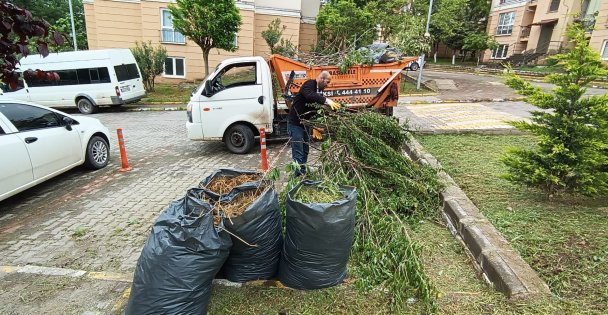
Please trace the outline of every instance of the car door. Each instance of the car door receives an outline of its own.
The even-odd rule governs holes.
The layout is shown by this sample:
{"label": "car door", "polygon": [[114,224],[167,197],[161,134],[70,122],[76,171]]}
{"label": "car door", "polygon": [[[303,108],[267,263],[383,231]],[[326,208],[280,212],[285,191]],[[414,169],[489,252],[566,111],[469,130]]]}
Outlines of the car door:
{"label": "car door", "polygon": [[47,109],[25,104],[13,103],[4,103],[0,105],[0,111],[12,124],[18,131],[16,134],[26,147],[29,155],[33,171],[34,181],[42,178],[65,170],[83,161],[83,152],[80,137],[76,129],[69,126],[66,127],[62,120],[63,115]]}
{"label": "car door", "polygon": [[17,135],[13,127],[9,125],[9,121],[0,113],[0,201],[3,195],[26,185],[33,181],[33,175],[32,168],[28,152],[23,141]]}
{"label": "car door", "polygon": [[263,89],[260,70],[255,61],[251,62],[247,62],[228,64],[211,79],[211,84],[213,87],[212,95],[208,97],[202,96],[200,105],[202,109],[201,113],[201,117],[203,124],[203,135],[205,138],[212,137],[222,137],[224,131],[228,124],[237,120],[246,121],[256,124],[265,123]]}

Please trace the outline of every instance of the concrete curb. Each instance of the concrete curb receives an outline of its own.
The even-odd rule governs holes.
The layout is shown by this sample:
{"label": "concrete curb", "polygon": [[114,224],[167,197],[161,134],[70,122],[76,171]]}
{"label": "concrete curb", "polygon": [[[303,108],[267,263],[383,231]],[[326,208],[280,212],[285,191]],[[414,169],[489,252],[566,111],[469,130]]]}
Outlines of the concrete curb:
{"label": "concrete curb", "polygon": [[[411,101],[399,101],[400,104],[414,104],[412,105],[421,104],[428,104],[451,103],[470,103],[493,102],[506,102],[523,101],[526,99],[523,97],[515,97],[513,98],[480,98],[461,100],[457,99],[437,100],[423,101],[425,100]],[[409,95],[404,95],[407,96]]]}
{"label": "concrete curb", "polygon": [[511,245],[487,219],[459,187],[449,175],[441,170],[441,165],[432,155],[423,152],[423,148],[415,139],[411,139],[405,151],[413,160],[425,165],[429,165],[438,171],[440,179],[447,187],[440,195],[443,204],[442,213],[449,228],[456,238],[462,241],[470,254],[477,264],[477,268],[483,273],[485,279],[497,290],[514,300],[527,299],[549,296],[551,293],[549,287],[512,247]]}
{"label": "concrete curb", "polygon": [[[435,65],[429,64],[425,65],[425,69],[432,71],[440,72],[453,73],[467,73],[486,76],[500,76],[504,74],[504,69],[492,69],[476,68],[463,66]],[[542,73],[526,71],[515,70],[514,73],[523,78],[537,82],[544,82],[543,78],[551,73]],[[592,81],[593,84],[588,87],[603,89],[608,89],[608,80],[602,80],[600,81]]]}

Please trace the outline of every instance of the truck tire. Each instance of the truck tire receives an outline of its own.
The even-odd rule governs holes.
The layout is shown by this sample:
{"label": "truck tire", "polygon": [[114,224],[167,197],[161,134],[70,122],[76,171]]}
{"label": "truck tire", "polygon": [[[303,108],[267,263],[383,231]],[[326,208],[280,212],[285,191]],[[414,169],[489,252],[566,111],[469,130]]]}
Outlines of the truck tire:
{"label": "truck tire", "polygon": [[249,152],[253,146],[255,141],[253,132],[248,126],[241,124],[236,124],[229,128],[224,137],[224,141],[226,145],[230,152],[238,154],[245,154]]}
{"label": "truck tire", "polygon": [[409,68],[410,68],[411,71],[417,71],[419,68],[419,64],[416,62],[412,62]]}
{"label": "truck tire", "polygon": [[90,101],[86,98],[82,97],[84,98],[77,99],[76,104],[79,110],[82,114],[92,114],[97,112],[99,107],[95,105]]}

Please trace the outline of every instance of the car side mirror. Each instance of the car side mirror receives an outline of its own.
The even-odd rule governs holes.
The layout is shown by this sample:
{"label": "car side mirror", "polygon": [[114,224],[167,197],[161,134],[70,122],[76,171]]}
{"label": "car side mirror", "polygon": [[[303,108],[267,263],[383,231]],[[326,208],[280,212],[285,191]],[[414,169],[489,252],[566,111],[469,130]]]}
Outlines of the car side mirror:
{"label": "car side mirror", "polygon": [[70,131],[72,130],[72,124],[74,123],[73,119],[70,118],[66,116],[64,116],[62,120],[64,124],[66,129]]}
{"label": "car side mirror", "polygon": [[207,80],[205,83],[204,88],[202,94],[203,95],[207,97],[209,97],[213,95],[212,90],[211,80]]}

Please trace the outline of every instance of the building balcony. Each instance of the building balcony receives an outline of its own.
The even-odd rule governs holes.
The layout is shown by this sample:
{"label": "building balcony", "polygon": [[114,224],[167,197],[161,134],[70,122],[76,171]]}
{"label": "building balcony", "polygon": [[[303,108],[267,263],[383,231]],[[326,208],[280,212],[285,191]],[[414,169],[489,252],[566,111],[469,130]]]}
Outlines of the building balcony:
{"label": "building balcony", "polygon": [[521,29],[520,34],[520,38],[525,39],[527,39],[530,35],[531,27],[529,26],[522,26]]}
{"label": "building balcony", "polygon": [[181,44],[185,44],[185,36],[179,32],[172,29],[163,29],[161,30],[160,31],[160,42],[163,43]]}
{"label": "building balcony", "polygon": [[524,3],[528,1],[526,0],[500,0],[499,2],[499,6],[506,6],[510,5]]}

